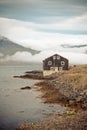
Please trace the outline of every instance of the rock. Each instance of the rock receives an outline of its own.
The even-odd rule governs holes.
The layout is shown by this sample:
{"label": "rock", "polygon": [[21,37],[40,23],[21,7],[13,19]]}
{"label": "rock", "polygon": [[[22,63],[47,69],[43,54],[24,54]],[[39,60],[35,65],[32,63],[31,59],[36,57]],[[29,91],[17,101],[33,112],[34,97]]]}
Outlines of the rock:
{"label": "rock", "polygon": [[80,96],[76,98],[76,102],[80,102],[82,100],[82,96]]}
{"label": "rock", "polygon": [[32,88],[28,86],[27,86],[26,87],[22,87],[21,90],[28,90]]}
{"label": "rock", "polygon": [[82,109],[87,110],[87,103],[82,103],[81,106]]}
{"label": "rock", "polygon": [[21,76],[12,76],[15,78],[19,78]]}
{"label": "rock", "polygon": [[69,105],[72,105],[76,102],[74,100],[69,100]]}

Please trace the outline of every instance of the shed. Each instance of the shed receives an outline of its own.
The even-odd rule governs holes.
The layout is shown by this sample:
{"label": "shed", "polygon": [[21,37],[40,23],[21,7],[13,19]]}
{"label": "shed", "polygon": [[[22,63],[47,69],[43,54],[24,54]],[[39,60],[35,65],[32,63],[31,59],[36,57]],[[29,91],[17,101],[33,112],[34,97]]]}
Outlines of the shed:
{"label": "shed", "polygon": [[44,60],[43,61],[43,69],[45,72],[50,70],[50,72],[49,73],[57,71],[68,70],[68,63],[69,63],[68,59],[65,58],[57,54],[55,54],[49,57]]}

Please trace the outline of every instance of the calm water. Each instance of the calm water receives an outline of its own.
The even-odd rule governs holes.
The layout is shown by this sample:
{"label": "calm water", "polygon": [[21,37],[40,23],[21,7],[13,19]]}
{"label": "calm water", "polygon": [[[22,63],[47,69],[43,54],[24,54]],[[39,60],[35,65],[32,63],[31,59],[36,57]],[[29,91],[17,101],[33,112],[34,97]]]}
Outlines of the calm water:
{"label": "calm water", "polygon": [[[10,128],[14,128],[18,127],[21,123],[26,122],[33,122],[41,120],[45,118],[46,114],[48,114],[54,111],[58,113],[63,112],[64,108],[60,107],[62,106],[54,105],[50,105],[44,104],[40,98],[39,97],[41,93],[34,90],[34,83],[39,81],[25,79],[13,78],[14,75],[20,75],[24,73],[26,71],[32,70],[41,69],[41,66],[39,65],[20,65],[22,66],[17,65],[13,66],[9,66],[5,65],[6,66],[0,66],[0,130],[6,130]],[[20,87],[30,86],[33,88],[30,90],[21,90]]]}

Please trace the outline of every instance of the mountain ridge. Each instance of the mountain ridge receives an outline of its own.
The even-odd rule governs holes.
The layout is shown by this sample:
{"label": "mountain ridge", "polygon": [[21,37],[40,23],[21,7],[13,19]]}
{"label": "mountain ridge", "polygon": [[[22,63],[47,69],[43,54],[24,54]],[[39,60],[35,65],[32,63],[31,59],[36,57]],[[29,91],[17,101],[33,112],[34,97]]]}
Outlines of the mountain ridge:
{"label": "mountain ridge", "polygon": [[29,48],[24,47],[20,45],[19,45],[16,43],[3,36],[0,35],[0,54],[1,52],[4,56],[7,55],[12,55],[18,51],[22,51],[20,52],[26,51],[32,54],[33,55],[37,54],[41,51],[39,51]]}
{"label": "mountain ridge", "polygon": [[87,47],[87,44],[79,45],[81,44],[77,45],[73,45],[65,44],[60,45],[64,48],[76,48]]}

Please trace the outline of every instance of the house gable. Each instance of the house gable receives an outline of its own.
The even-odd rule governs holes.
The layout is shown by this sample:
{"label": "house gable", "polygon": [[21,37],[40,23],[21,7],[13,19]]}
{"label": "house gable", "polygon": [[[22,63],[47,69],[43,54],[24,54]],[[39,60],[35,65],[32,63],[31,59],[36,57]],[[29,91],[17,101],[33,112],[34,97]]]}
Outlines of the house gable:
{"label": "house gable", "polygon": [[59,70],[57,71],[62,70],[68,70],[68,59],[65,58],[57,54],[56,54],[52,56],[47,58],[44,60],[43,61],[43,69],[46,70]]}

